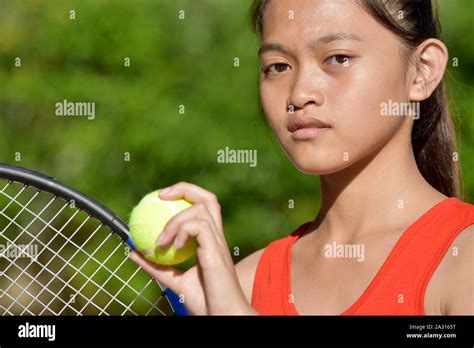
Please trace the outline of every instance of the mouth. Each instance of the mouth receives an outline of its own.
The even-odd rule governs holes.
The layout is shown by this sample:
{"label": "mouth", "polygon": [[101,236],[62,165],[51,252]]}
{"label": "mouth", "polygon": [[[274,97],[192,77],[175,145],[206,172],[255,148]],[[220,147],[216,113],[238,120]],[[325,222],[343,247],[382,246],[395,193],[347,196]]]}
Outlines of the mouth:
{"label": "mouth", "polygon": [[332,127],[322,121],[312,117],[304,116],[296,116],[291,118],[287,128],[291,135],[293,139],[298,140],[304,140],[312,138],[320,135],[331,129]]}

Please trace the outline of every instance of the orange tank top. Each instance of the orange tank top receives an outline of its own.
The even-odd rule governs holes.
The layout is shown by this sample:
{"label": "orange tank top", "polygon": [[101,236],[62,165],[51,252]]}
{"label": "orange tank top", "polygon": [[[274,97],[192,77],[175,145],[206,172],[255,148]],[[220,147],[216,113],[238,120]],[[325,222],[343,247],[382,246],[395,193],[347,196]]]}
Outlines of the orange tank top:
{"label": "orange tank top", "polygon": [[[366,289],[353,305],[340,315],[424,315],[424,293],[430,279],[435,270],[455,238],[464,229],[474,223],[474,205],[463,202],[454,197],[445,199],[431,208],[408,228],[401,236],[379,270]],[[303,234],[311,222],[307,222],[288,236],[271,242],[265,249],[260,258],[255,274],[252,295],[252,306],[260,315],[299,315],[293,302],[289,300],[291,292],[290,275],[291,249],[296,240]]]}

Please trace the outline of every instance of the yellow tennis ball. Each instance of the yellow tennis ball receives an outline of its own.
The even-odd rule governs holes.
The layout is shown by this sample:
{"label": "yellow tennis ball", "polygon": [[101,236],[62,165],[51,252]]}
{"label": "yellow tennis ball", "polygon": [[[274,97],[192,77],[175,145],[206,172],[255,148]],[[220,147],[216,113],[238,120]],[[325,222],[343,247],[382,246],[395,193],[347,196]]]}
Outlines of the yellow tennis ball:
{"label": "yellow tennis ball", "polygon": [[147,194],[132,211],[129,223],[130,234],[137,250],[141,252],[145,258],[158,264],[168,265],[172,265],[180,263],[192,257],[197,248],[197,242],[195,237],[189,237],[184,246],[177,250],[172,245],[163,251],[155,242],[166,224],[174,215],[193,205],[184,199],[180,199],[168,201],[159,198],[159,190]]}

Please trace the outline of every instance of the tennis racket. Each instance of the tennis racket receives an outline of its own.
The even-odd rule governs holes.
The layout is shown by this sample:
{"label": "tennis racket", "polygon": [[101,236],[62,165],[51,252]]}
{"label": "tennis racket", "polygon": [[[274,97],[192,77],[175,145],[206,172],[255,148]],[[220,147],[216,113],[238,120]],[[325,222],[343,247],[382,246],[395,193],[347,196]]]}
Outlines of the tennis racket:
{"label": "tennis racket", "polygon": [[128,258],[129,251],[135,249],[128,232],[128,226],[109,209],[86,195],[67,186],[46,175],[19,167],[0,164],[0,315],[188,315],[187,311],[176,294],[149,276]]}

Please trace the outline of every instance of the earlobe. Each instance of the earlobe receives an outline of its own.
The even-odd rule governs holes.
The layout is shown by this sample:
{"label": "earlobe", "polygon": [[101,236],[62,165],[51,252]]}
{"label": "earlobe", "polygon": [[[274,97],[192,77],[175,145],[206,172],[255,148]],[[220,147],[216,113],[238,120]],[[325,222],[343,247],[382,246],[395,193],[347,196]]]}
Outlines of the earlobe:
{"label": "earlobe", "polygon": [[430,96],[443,78],[448,58],[448,51],[444,43],[437,39],[430,38],[419,45],[415,52],[414,57],[416,60],[416,74],[410,89],[410,97],[411,101],[422,101],[430,97]]}

